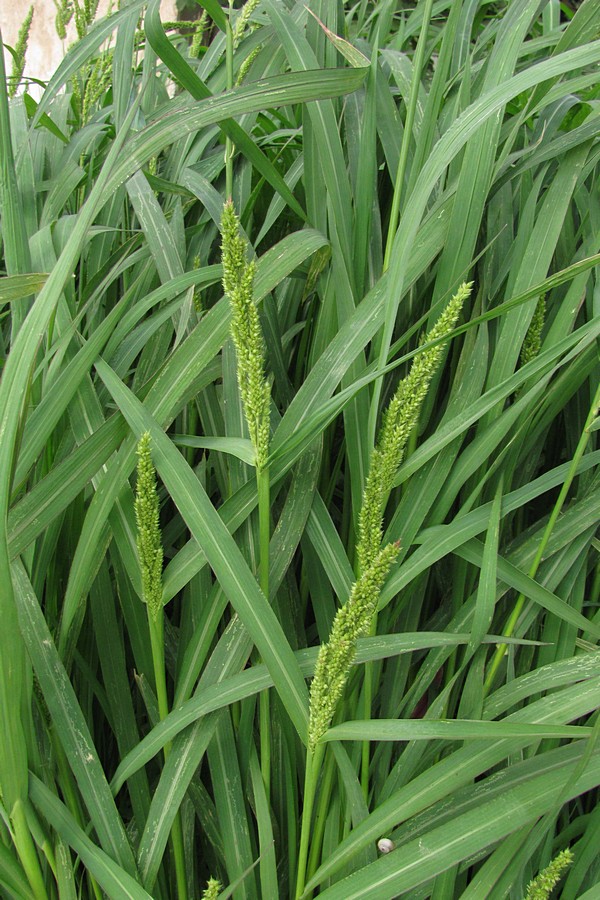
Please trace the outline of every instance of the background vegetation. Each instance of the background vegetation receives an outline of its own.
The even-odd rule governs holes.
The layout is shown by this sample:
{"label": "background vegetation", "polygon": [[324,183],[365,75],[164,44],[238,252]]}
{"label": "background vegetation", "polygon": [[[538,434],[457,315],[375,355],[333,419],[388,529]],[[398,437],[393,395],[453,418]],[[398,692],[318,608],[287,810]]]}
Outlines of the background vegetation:
{"label": "background vegetation", "polygon": [[[200,26],[164,29],[156,1],[133,0],[96,23],[92,4],[76,4],[81,34],[37,102],[2,72],[0,98],[1,213],[0,552],[0,892],[8,898],[266,898],[523,898],[529,881],[569,847],[573,858],[558,890],[563,900],[598,896],[600,628],[598,389],[600,320],[599,25],[597,0],[573,6],[555,0],[359,2],[261,0],[237,11],[206,1]],[[384,412],[415,359],[430,359],[440,357],[380,498],[388,575],[369,583],[371,609],[330,728],[308,741],[310,679],[337,612],[368,568],[360,548],[363,496]],[[253,424],[237,379],[246,339],[230,339],[231,300],[245,271],[246,300],[259,311],[256,349],[269,406]],[[239,258],[222,290],[221,218],[229,196],[241,222]],[[456,327],[439,344],[421,344],[463,282],[473,282]],[[150,557],[138,551],[140,525],[148,528]],[[140,449],[140,490],[135,503],[137,445]],[[152,498],[157,470],[159,525]]]}

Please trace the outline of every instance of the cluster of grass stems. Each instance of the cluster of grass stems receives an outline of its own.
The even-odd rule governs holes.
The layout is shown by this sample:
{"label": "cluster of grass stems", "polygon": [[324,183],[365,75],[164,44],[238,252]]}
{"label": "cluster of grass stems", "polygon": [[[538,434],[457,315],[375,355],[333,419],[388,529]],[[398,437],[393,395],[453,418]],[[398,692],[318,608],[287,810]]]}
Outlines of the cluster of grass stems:
{"label": "cluster of grass stems", "polygon": [[79,38],[39,96],[22,80],[27,24],[13,52],[15,71],[0,73],[0,895],[21,900],[238,898],[242,900],[520,898],[598,897],[600,638],[599,514],[600,168],[599,18],[597,2],[440,0],[258,0],[241,7],[201,1],[199,26],[162,25],[158,0],[128,0],[99,20],[94,2],[57,3],[59,29],[75,13]]}

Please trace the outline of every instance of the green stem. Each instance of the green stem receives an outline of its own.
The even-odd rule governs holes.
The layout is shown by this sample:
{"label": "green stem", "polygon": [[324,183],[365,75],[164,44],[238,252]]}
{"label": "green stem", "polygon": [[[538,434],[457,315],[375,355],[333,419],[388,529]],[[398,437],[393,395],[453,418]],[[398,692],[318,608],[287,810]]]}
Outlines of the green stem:
{"label": "green stem", "polygon": [[177,888],[177,894],[178,900],[186,900],[187,896],[187,885],[184,848],[183,839],[183,833],[180,810],[178,812],[171,827],[171,836],[175,867]]}
{"label": "green stem", "polygon": [[[599,414],[600,406],[600,385],[595,395],[567,475],[548,521],[534,559],[528,573],[529,578],[535,577],[555,525],[564,505],[572,483],[576,475],[579,464],[584,454],[591,431],[592,424]],[[492,686],[496,675],[507,649],[507,644],[501,644],[497,648],[491,663],[484,685],[484,695],[488,694]],[[508,637],[512,636],[525,602],[525,596],[521,593],[517,599],[516,603],[504,629],[504,636]]]}
{"label": "green stem", "polygon": [[334,755],[330,752],[326,759],[321,787],[319,791],[319,798],[315,813],[307,872],[308,880],[312,877],[317,870],[320,859],[320,855],[330,802],[336,768]]}
{"label": "green stem", "polygon": [[[407,107],[404,131],[397,170],[387,235],[383,266],[383,272],[387,271],[390,265],[399,218],[403,184],[405,178],[417,105],[420,80],[424,61],[427,37],[432,10],[433,0],[425,0],[422,25],[413,62],[413,74],[411,82],[410,99]],[[395,297],[390,286],[387,297],[384,329],[379,348],[379,368],[383,368],[386,363],[392,337],[395,317],[392,316],[395,302]],[[370,444],[374,446],[377,424],[377,414],[382,387],[382,378],[375,382],[369,420]]]}
{"label": "green stem", "polygon": [[28,800],[24,806],[24,811],[29,831],[34,842],[45,858],[55,878],[57,874],[56,858],[53,846],[40,821],[35,810]]}
{"label": "green stem", "polygon": [[11,811],[11,821],[13,829],[14,842],[19,858],[36,900],[49,900],[47,894],[36,848],[27,822],[24,806],[22,800],[17,800]]}
{"label": "green stem", "polygon": [[[155,619],[148,607],[148,617],[155,684],[159,714],[161,720],[167,716],[169,711],[165,671],[164,646],[164,614],[161,609]],[[164,749],[167,751],[167,744]]]}
{"label": "green stem", "polygon": [[[148,617],[154,673],[159,715],[161,721],[168,715],[169,711],[165,669],[164,644],[164,614],[161,608],[155,618],[148,608]],[[178,900],[187,900],[187,882],[181,818],[179,811],[174,819],[171,831],[171,839],[175,868]],[[166,762],[171,749],[171,742],[164,745],[164,758]]]}
{"label": "green stem", "polygon": [[[259,529],[259,584],[265,596],[269,600],[269,554],[270,532],[270,476],[269,469],[258,466],[256,470],[258,501]],[[270,803],[271,761],[270,696],[268,690],[260,693],[259,708],[260,724],[261,772],[265,788],[267,801]]]}
{"label": "green stem", "polygon": [[[232,0],[229,1],[229,17],[227,18],[226,37],[226,80],[228,90],[232,89],[234,85],[234,49],[233,30],[231,26],[232,4]],[[232,199],[233,195],[233,161],[234,145],[230,138],[226,136],[225,147],[226,196],[227,199]]]}
{"label": "green stem", "polygon": [[259,580],[260,586],[267,599],[269,599],[269,554],[270,532],[270,475],[268,467],[258,467],[256,471],[259,523],[259,549],[260,553],[259,570]]}
{"label": "green stem", "polygon": [[[374,662],[366,662],[364,669],[363,714],[364,721],[370,720],[372,708]],[[362,745],[361,764],[361,785],[364,798],[368,804],[369,784],[370,756],[370,741],[363,741]],[[376,636],[378,615],[377,610],[373,617],[369,631],[369,637]]]}
{"label": "green stem", "polygon": [[418,100],[419,86],[424,60],[428,28],[432,12],[433,0],[426,0],[423,15],[423,24],[421,28],[413,63],[413,72],[411,84],[409,103],[407,107],[403,139],[402,141],[394,189],[383,264],[383,272],[387,270],[390,264],[394,241],[398,224],[403,183],[405,178],[408,160],[408,154],[411,141]]}
{"label": "green stem", "polygon": [[[85,828],[74,778],[61,743],[53,726],[51,727],[50,734],[54,756],[56,763],[61,792],[67,807],[80,827]],[[102,895],[98,885],[91,873],[86,870],[86,877],[97,900],[102,900]]]}
{"label": "green stem", "polygon": [[306,875],[312,815],[317,784],[325,749],[325,744],[318,744],[314,751],[307,749],[304,791],[304,803],[303,807],[296,890],[296,900],[300,900],[303,894],[306,881]]}

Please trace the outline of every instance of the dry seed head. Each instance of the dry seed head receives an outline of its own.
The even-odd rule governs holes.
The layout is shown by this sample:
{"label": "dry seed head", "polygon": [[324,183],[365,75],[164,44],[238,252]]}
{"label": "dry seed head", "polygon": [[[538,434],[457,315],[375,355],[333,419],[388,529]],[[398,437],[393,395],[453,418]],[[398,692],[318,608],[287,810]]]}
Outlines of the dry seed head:
{"label": "dry seed head", "polygon": [[395,543],[386,545],[354,584],[348,601],[338,611],[334,619],[328,643],[321,646],[310,691],[309,718],[309,750],[313,752],[319,740],[328,728],[341,698],[356,651],[356,641],[367,632],[376,609],[381,589],[391,566],[399,551],[399,545]]}
{"label": "dry seed head", "polygon": [[162,575],[163,553],[159,521],[159,507],[155,469],[151,458],[149,433],[144,433],[138,444],[137,485],[135,503],[135,513],[138,533],[137,543],[142,583],[142,596],[152,617],[156,621],[162,608]]}

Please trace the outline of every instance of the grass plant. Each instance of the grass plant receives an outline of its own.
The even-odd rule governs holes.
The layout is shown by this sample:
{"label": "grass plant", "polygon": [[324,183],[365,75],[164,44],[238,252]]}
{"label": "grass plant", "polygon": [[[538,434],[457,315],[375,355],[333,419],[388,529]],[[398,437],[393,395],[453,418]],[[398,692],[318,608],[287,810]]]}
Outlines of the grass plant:
{"label": "grass plant", "polygon": [[199,4],[200,27],[180,28],[160,20],[159,0],[129,0],[100,20],[95,3],[59,2],[57,28],[74,16],[79,36],[37,100],[22,80],[23,40],[13,75],[0,71],[0,893],[11,900],[234,898],[238,900],[427,900],[546,897],[591,899],[598,894],[600,631],[599,267],[600,263],[600,48],[597,0],[539,2],[251,0],[242,8],[209,0]]}

